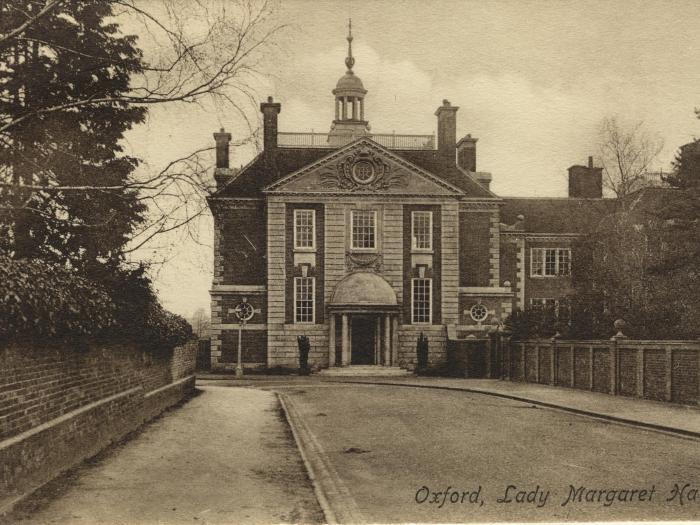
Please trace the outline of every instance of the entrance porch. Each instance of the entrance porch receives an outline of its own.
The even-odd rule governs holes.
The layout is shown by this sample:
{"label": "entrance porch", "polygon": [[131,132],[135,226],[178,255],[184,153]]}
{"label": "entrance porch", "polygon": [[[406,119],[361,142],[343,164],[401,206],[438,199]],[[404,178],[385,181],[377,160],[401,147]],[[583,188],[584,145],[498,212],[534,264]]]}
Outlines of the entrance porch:
{"label": "entrance porch", "polygon": [[396,366],[398,362],[398,341],[399,307],[394,290],[389,283],[376,273],[364,271],[351,274],[337,285],[329,305],[329,367],[345,367],[351,365]]}
{"label": "entrance porch", "polygon": [[396,366],[398,361],[398,312],[370,312],[364,310],[353,312],[330,312],[329,341],[329,366],[371,365]]}

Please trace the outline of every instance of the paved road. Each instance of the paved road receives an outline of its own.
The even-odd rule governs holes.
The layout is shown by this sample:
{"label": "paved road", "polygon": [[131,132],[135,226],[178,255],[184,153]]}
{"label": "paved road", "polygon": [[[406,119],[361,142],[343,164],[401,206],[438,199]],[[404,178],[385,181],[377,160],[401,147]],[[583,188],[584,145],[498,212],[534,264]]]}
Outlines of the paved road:
{"label": "paved road", "polygon": [[[350,494],[366,522],[428,522],[584,520],[697,519],[700,514],[700,495],[697,501],[666,501],[676,483],[700,490],[700,459],[697,440],[681,438],[483,395],[438,390],[359,385],[264,385],[286,393]],[[572,490],[584,500],[563,505]],[[628,491],[615,493],[613,503],[606,503],[611,490]]]}
{"label": "paved road", "polygon": [[135,436],[53,482],[28,500],[19,511],[0,522],[30,524],[101,524],[120,525],[188,523],[196,524],[271,523],[287,522],[320,523],[323,517],[299,454],[274,393],[260,390],[223,388],[211,386],[182,406],[170,410]]}

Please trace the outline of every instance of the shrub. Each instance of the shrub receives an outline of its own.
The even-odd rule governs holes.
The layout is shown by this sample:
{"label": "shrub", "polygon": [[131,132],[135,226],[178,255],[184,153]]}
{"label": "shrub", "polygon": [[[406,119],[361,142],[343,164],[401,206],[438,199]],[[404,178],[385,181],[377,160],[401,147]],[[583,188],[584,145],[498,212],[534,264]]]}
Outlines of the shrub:
{"label": "shrub", "polygon": [[96,335],[115,324],[116,307],[105,289],[65,268],[39,260],[13,259],[0,253],[0,335],[1,339],[20,338],[52,338]]}
{"label": "shrub", "polygon": [[417,367],[419,372],[424,372],[428,367],[429,347],[429,343],[427,338],[422,331],[417,341],[417,345],[416,349],[417,355]]}
{"label": "shrub", "polygon": [[522,339],[542,337],[550,337],[554,335],[563,328],[562,324],[557,322],[553,312],[549,309],[543,308],[530,308],[523,310],[517,309],[506,318],[505,325],[515,339]]}
{"label": "shrub", "polygon": [[309,336],[301,335],[297,337],[297,339],[299,354],[299,367],[300,375],[308,375],[310,372],[308,364],[308,358],[310,350],[310,341],[308,337]]}
{"label": "shrub", "polygon": [[90,279],[76,275],[65,267],[39,260],[13,259],[0,253],[0,339],[36,338],[43,339],[74,338],[86,336],[97,337],[108,337],[119,340],[128,339],[153,347],[170,348],[184,343],[193,337],[192,328],[185,319],[166,310],[159,304],[143,267],[130,271],[115,267],[93,270]]}
{"label": "shrub", "polygon": [[184,343],[193,337],[192,327],[183,317],[165,310],[159,303],[143,265],[133,270],[128,270],[117,267],[103,267],[99,272],[93,272],[93,278],[106,288],[116,307],[116,321],[109,331],[113,337],[126,338],[155,347],[173,347]]}

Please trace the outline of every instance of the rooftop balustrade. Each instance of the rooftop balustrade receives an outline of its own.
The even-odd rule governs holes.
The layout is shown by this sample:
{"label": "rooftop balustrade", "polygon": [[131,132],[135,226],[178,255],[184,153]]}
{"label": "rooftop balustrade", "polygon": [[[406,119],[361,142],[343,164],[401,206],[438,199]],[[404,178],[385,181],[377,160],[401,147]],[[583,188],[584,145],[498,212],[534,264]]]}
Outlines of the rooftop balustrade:
{"label": "rooftop balustrade", "polygon": [[430,150],[435,149],[435,135],[425,135],[385,134],[351,135],[334,135],[331,140],[329,133],[299,132],[278,132],[278,147],[283,148],[337,148],[360,138],[366,136],[381,145],[389,149],[412,150]]}

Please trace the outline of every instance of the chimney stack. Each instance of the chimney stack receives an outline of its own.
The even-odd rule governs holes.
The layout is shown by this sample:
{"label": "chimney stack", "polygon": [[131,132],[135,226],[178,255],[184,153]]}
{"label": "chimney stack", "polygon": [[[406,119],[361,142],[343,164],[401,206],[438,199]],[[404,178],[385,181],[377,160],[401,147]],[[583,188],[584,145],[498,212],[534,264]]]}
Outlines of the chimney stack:
{"label": "chimney stack", "polygon": [[574,165],[568,168],[569,194],[569,198],[602,198],[602,168],[597,168],[593,166],[593,156],[588,156],[588,166]]}
{"label": "chimney stack", "polygon": [[229,165],[230,161],[229,152],[230,148],[231,134],[226,132],[222,127],[219,132],[215,132],[213,135],[216,145],[216,167],[214,171],[214,177],[216,182],[217,188],[220,188],[227,184],[235,174],[235,170],[230,169]]}
{"label": "chimney stack", "polygon": [[440,155],[451,163],[455,163],[456,133],[456,113],[460,107],[451,106],[450,102],[445,99],[442,105],[436,110],[435,114],[438,118],[438,151]]}
{"label": "chimney stack", "polygon": [[277,138],[278,128],[278,115],[281,110],[281,104],[273,102],[273,97],[269,96],[266,102],[260,104],[260,110],[263,114],[264,150],[269,151],[274,150],[277,146],[278,142]]}
{"label": "chimney stack", "polygon": [[470,172],[476,172],[476,146],[477,138],[472,138],[470,134],[468,134],[459,141],[456,146],[457,150],[457,164],[463,169]]}
{"label": "chimney stack", "polygon": [[230,133],[225,132],[224,128],[221,128],[219,132],[215,132],[213,135],[216,145],[216,168],[229,168],[229,150],[230,142],[232,137]]}

